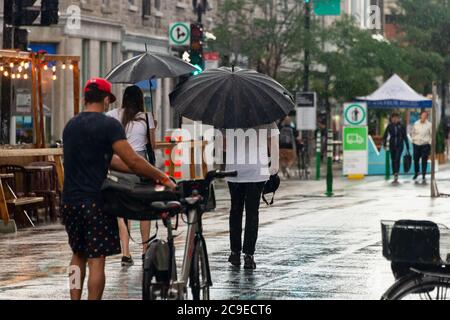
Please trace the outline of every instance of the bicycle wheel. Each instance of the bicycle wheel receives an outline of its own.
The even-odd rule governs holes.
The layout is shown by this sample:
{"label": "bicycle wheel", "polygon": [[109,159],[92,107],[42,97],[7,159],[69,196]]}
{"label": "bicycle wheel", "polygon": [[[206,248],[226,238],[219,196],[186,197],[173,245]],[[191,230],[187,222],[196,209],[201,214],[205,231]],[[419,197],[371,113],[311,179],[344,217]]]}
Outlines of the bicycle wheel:
{"label": "bicycle wheel", "polygon": [[196,243],[191,264],[190,277],[190,284],[193,300],[210,300],[210,287],[212,284],[210,275],[209,264],[207,254],[206,245],[204,239],[199,238]]}
{"label": "bicycle wheel", "polygon": [[383,295],[382,300],[450,300],[450,295],[448,291],[450,288],[450,278],[426,275],[418,273],[412,273],[399,280]]}

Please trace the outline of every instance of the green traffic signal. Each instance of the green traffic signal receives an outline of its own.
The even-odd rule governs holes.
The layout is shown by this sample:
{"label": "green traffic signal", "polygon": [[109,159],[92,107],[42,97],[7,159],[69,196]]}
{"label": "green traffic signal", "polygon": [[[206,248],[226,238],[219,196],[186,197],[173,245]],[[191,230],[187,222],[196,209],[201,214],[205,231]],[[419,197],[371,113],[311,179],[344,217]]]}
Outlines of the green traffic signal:
{"label": "green traffic signal", "polygon": [[196,64],[194,66],[197,70],[192,73],[192,75],[196,76],[201,74],[204,71],[202,67]]}

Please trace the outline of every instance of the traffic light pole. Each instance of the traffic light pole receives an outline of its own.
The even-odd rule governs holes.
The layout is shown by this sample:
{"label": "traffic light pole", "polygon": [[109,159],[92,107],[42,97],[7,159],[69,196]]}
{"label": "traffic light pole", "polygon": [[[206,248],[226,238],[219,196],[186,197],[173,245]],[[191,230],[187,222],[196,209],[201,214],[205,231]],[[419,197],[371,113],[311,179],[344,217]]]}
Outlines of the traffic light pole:
{"label": "traffic light pole", "polygon": [[[12,92],[12,82],[10,77],[2,77],[1,84],[1,92],[2,106],[0,112],[0,144],[10,144],[10,136],[11,114]],[[4,49],[14,48],[14,39],[15,27],[8,26],[4,18],[3,27],[3,39],[2,44]],[[9,11],[12,15],[12,8],[10,3],[6,3],[9,1],[4,1],[4,15]]]}

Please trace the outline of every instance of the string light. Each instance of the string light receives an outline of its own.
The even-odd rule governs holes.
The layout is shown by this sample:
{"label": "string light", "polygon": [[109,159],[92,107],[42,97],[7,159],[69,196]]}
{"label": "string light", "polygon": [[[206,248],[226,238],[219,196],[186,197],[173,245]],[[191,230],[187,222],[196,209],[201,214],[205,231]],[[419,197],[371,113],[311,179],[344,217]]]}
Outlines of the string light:
{"label": "string light", "polygon": [[12,79],[16,79],[16,74],[12,73],[11,76]]}
{"label": "string light", "polygon": [[24,61],[21,61],[20,66],[23,67],[25,63]]}
{"label": "string light", "polygon": [[9,75],[8,71],[4,71],[3,75],[6,77],[10,76]]}
{"label": "string light", "polygon": [[48,70],[48,66],[46,63],[44,66],[44,70],[47,71]]}
{"label": "string light", "polygon": [[66,63],[63,63],[62,65],[62,69],[65,70],[66,70]]}
{"label": "string light", "polygon": [[57,68],[56,69],[56,65],[52,67],[52,71],[55,72],[56,72]]}
{"label": "string light", "polygon": [[3,72],[4,70],[4,66],[2,66],[4,65],[0,66],[0,72]]}
{"label": "string light", "polygon": [[21,75],[19,72],[16,76],[17,79],[21,79]]}
{"label": "string light", "polygon": [[71,69],[69,70],[74,70],[74,65],[72,64],[70,64],[69,68]]}
{"label": "string light", "polygon": [[27,61],[24,65],[25,69],[29,69],[30,65]]}
{"label": "string light", "polygon": [[11,67],[9,68],[14,68],[14,63],[12,61],[9,66]]}
{"label": "string light", "polygon": [[19,72],[21,73],[23,70],[23,66],[19,66],[18,69]]}
{"label": "string light", "polygon": [[55,73],[54,73],[52,78],[54,82],[56,79],[57,81],[57,77]]}
{"label": "string light", "polygon": [[24,74],[24,77],[22,77],[26,80],[28,80],[29,76],[28,78],[28,74]]}

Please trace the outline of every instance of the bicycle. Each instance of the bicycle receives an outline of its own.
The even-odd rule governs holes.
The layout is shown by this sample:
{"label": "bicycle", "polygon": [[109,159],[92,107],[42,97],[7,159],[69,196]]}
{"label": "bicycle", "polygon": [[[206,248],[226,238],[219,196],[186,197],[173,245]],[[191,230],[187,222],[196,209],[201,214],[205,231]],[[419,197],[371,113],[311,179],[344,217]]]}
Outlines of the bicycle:
{"label": "bicycle", "polygon": [[434,224],[426,221],[405,221],[399,225],[398,222],[390,221],[381,221],[382,231],[383,255],[387,260],[392,261],[392,268],[396,281],[382,296],[381,300],[407,300],[411,299],[415,300],[419,299],[424,300],[445,300],[450,299],[450,294],[447,294],[450,287],[450,230],[446,226]]}
{"label": "bicycle", "polygon": [[[152,207],[162,220],[167,230],[167,241],[155,239],[149,243],[149,247],[145,255],[142,286],[142,300],[148,300],[166,299],[186,300],[188,296],[188,281],[191,291],[193,300],[209,300],[212,281],[205,238],[203,234],[202,218],[207,209],[212,182],[218,178],[232,177],[237,176],[237,172],[210,171],[204,180],[179,182],[178,187],[181,197],[180,202],[153,202]],[[178,280],[173,231],[172,218],[180,214],[186,214],[188,227],[186,239],[185,248],[180,276]]]}

